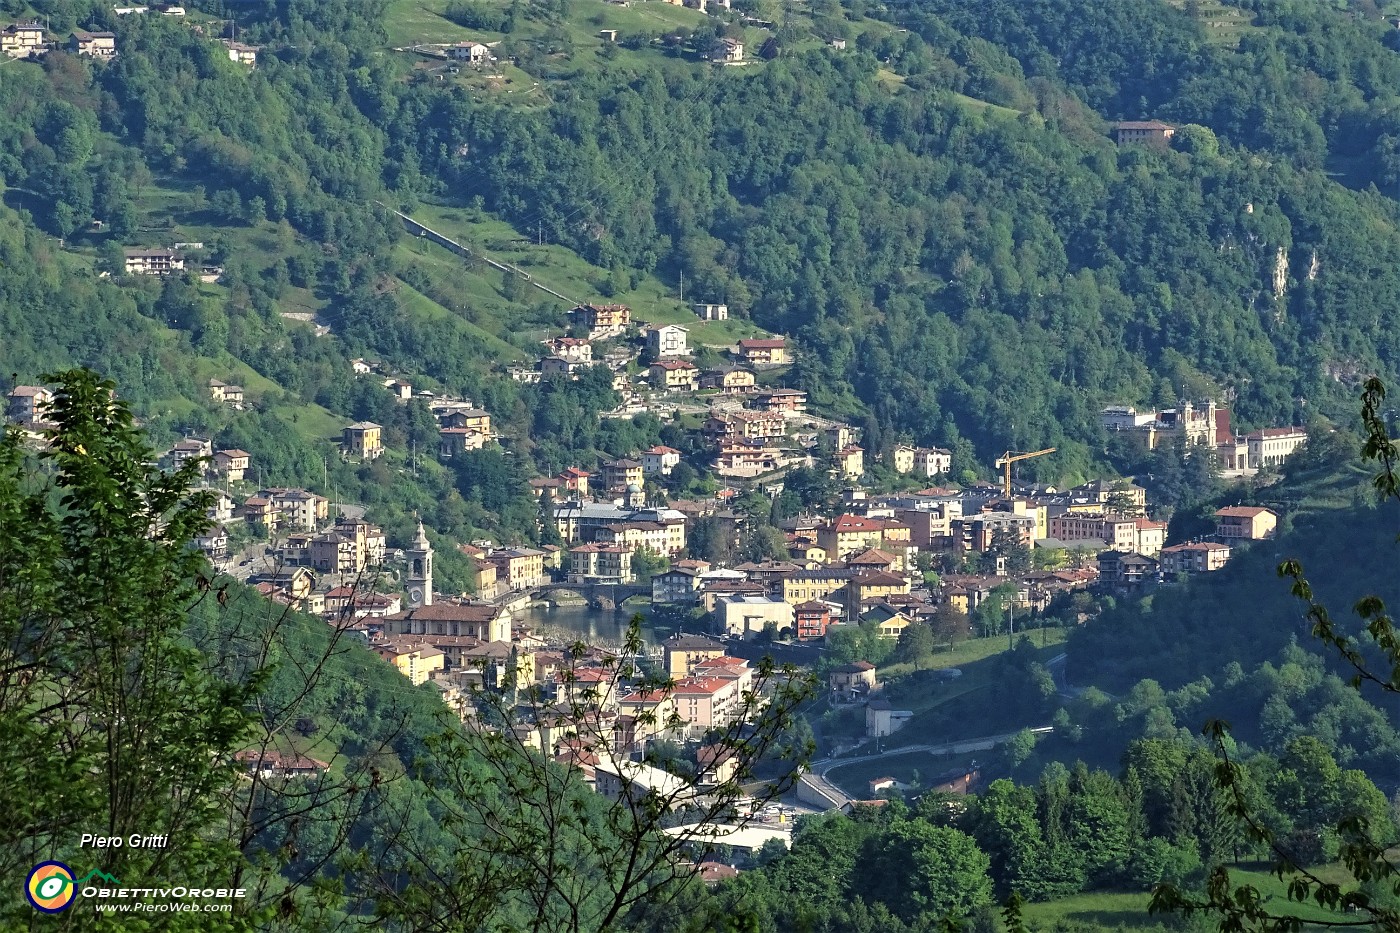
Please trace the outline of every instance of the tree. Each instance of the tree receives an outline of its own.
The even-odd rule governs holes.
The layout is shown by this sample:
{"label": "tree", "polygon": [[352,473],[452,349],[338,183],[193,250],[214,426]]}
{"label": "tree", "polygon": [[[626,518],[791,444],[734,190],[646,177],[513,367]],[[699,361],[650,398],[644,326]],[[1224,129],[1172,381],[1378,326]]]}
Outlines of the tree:
{"label": "tree", "polygon": [[[191,492],[202,467],[195,461],[170,476],[157,470],[124,402],[112,397],[114,386],[89,372],[71,371],[44,377],[58,387],[48,415],[56,425],[41,458],[53,486],[43,484],[12,430],[0,442],[0,644],[0,734],[8,750],[0,759],[0,778],[26,790],[0,811],[0,829],[8,843],[0,857],[0,876],[17,889],[32,864],[55,856],[123,878],[183,877],[227,884],[242,863],[235,838],[209,831],[227,812],[228,797],[237,785],[232,754],[252,733],[248,704],[260,685],[259,677],[240,683],[224,680],[184,635],[189,611],[214,597],[201,555],[189,543],[207,526],[207,497]],[[77,852],[76,826],[107,837],[150,833],[155,826],[168,836],[164,848],[118,847]],[[0,905],[5,924],[28,925],[32,910],[10,899]]]}
{"label": "tree", "polygon": [[670,563],[665,556],[645,547],[639,547],[632,554],[632,569],[635,582],[639,584],[649,584],[653,576],[666,570]]}
{"label": "tree", "polygon": [[1031,569],[1032,562],[1031,549],[1016,532],[1010,529],[997,529],[993,534],[989,554],[1005,559],[1005,567],[1008,572],[1020,573]]}
{"label": "tree", "polygon": [[1028,729],[1022,729],[1013,735],[1003,746],[1003,752],[1009,767],[1013,771],[1030,758],[1034,751],[1037,741],[1037,736]]}
{"label": "tree", "polygon": [[936,644],[934,632],[929,625],[915,621],[906,627],[899,635],[897,650],[900,659],[914,664],[916,668],[933,654]]}
{"label": "tree", "polygon": [[[1308,920],[1321,926],[1355,926],[1362,923],[1383,929],[1400,929],[1400,911],[1390,899],[1375,897],[1377,881],[1393,889],[1400,873],[1390,854],[1394,827],[1388,812],[1375,807],[1374,795],[1362,790],[1357,801],[1340,810],[1342,777],[1331,757],[1306,735],[1290,742],[1277,788],[1290,797],[1311,838],[1289,837],[1274,830],[1249,789],[1246,770],[1234,758],[1227,724],[1213,719],[1202,729],[1218,756],[1217,781],[1231,814],[1242,823],[1246,839],[1269,850],[1277,874],[1288,881],[1288,901],[1313,904],[1342,914],[1338,919]],[[1353,608],[1385,659],[1379,670],[1335,620],[1327,607],[1318,601],[1299,561],[1287,560],[1278,566],[1278,575],[1291,581],[1291,591],[1306,607],[1313,635],[1355,671],[1351,684],[1359,690],[1368,685],[1384,694],[1400,694],[1400,636],[1381,599],[1368,595]],[[1213,868],[1203,897],[1189,896],[1174,884],[1161,884],[1154,890],[1151,910],[1218,916],[1224,929],[1242,929],[1245,925],[1268,930],[1296,930],[1304,923],[1294,910],[1272,908],[1252,884],[1234,884],[1224,865]],[[1368,379],[1362,392],[1363,458],[1381,465],[1373,484],[1381,502],[1400,498],[1400,448],[1391,438],[1382,414],[1387,389],[1378,378]],[[1353,876],[1365,884],[1349,892],[1306,867],[1320,855],[1315,842],[1319,830],[1337,835],[1339,858]]]}
{"label": "tree", "polygon": [[[628,690],[663,697],[675,686],[666,678],[642,677],[631,660],[641,651],[640,616],[635,616],[620,652],[597,658],[583,643],[571,647],[565,668],[558,673],[566,701],[537,686],[509,683],[503,693],[479,696],[492,722],[513,723],[523,703],[533,723],[552,723],[549,755],[541,755],[517,729],[475,732],[452,729],[431,741],[426,762],[434,798],[452,842],[446,853],[403,832],[392,837],[394,859],[369,868],[383,914],[413,928],[486,929],[502,921],[534,933],[611,930],[636,911],[667,903],[680,894],[694,869],[679,856],[691,846],[708,842],[707,826],[730,816],[753,776],[753,766],[792,730],[795,711],[812,696],[813,681],[766,660],[758,665],[753,690],[745,692],[733,720],[707,736],[708,744],[735,757],[736,775],[702,795],[688,781],[641,776],[617,739],[611,718],[600,715],[600,701]],[[605,798],[583,784],[580,758],[567,752],[572,748],[596,756],[598,773],[604,782],[613,774],[613,789]],[[641,713],[633,726],[639,734],[666,735],[685,727],[680,717]],[[772,800],[792,787],[811,748],[798,749],[792,769],[757,795],[760,802]],[[662,827],[680,824],[693,828],[677,834],[661,833]]]}
{"label": "tree", "polygon": [[909,922],[934,923],[945,918],[965,918],[976,908],[991,902],[990,859],[967,834],[951,827],[935,826],[919,820],[905,820],[896,823],[886,832],[871,839],[867,846],[870,851],[868,881],[862,892],[872,899],[884,903],[896,915]]}
{"label": "tree", "polygon": [[971,634],[970,626],[967,614],[960,610],[948,600],[943,600],[936,609],[931,627],[936,640],[941,646],[949,646],[965,639]]}

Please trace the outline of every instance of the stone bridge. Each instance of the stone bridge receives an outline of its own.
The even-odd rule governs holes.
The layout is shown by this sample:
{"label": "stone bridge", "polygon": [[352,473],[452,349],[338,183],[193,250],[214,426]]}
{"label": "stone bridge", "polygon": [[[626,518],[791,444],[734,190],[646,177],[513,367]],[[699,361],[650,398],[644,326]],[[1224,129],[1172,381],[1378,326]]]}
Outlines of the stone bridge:
{"label": "stone bridge", "polygon": [[532,598],[544,598],[551,594],[568,593],[573,594],[586,601],[590,607],[607,611],[616,611],[627,598],[651,594],[651,586],[647,584],[577,583],[558,583],[545,585],[532,591]]}

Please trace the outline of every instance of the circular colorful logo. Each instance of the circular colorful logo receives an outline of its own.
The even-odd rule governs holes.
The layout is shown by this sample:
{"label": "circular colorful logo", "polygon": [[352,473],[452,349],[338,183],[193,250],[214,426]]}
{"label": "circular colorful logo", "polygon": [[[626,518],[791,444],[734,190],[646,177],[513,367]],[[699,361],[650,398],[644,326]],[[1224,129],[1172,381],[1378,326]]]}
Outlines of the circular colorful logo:
{"label": "circular colorful logo", "polygon": [[29,874],[26,884],[26,896],[33,907],[42,912],[54,914],[66,910],[74,900],[76,893],[75,879],[71,870],[67,865],[56,861],[46,861],[35,866]]}

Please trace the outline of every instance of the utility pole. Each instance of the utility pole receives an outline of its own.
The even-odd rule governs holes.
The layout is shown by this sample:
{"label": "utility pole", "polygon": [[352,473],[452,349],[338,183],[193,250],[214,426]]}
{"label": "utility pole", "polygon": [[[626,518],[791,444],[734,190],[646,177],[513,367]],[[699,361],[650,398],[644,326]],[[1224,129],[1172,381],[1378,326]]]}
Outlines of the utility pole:
{"label": "utility pole", "polygon": [[684,300],[684,274],[683,269],[680,270],[679,289],[679,300],[683,302]]}
{"label": "utility pole", "polygon": [[328,458],[323,455],[323,488],[329,485],[328,482]]}
{"label": "utility pole", "polygon": [[542,245],[542,220],[537,220],[537,245]]}

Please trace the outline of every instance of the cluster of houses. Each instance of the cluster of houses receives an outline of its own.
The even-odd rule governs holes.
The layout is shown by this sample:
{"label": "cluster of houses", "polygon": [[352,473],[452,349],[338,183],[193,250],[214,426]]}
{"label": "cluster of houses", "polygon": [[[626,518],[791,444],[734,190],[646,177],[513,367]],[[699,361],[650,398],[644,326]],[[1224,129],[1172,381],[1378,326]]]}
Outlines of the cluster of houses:
{"label": "cluster of houses", "polygon": [[[610,800],[664,788],[665,796],[688,797],[733,779],[737,761],[731,752],[699,743],[712,730],[736,725],[753,706],[756,672],[746,660],[728,655],[724,643],[701,636],[677,635],[665,642],[656,659],[675,686],[668,689],[644,688],[637,674],[611,651],[590,648],[583,652],[552,642],[512,623],[510,611],[497,604],[462,599],[433,602],[380,617],[356,619],[351,630],[363,636],[365,645],[416,685],[430,684],[465,721],[474,722],[474,700],[485,694],[529,696],[531,700],[516,707],[510,727],[519,741],[579,771],[587,783]],[[696,759],[696,778],[692,781],[639,762],[649,743],[663,740],[690,744]]]}
{"label": "cluster of houses", "polygon": [[[59,47],[59,43],[48,39],[43,25],[36,22],[10,24],[0,31],[0,53],[10,58],[39,58]],[[116,36],[111,32],[76,30],[70,34],[63,48],[72,53],[104,60],[112,59],[117,55]]]}
{"label": "cluster of houses", "polygon": [[[60,47],[73,54],[101,60],[112,60],[118,53],[116,34],[108,31],[74,30],[63,43],[48,38],[43,24],[35,22],[9,24],[0,30],[0,53],[10,58],[37,59]],[[231,39],[220,39],[230,61],[251,67],[255,66],[260,47],[245,44]],[[130,15],[150,13],[184,18],[186,11],[182,6],[171,4],[154,4],[149,6],[115,7],[114,12],[118,15]]]}
{"label": "cluster of houses", "polygon": [[[474,407],[468,400],[437,397],[429,405],[439,425],[439,456],[445,459],[473,450],[479,450],[494,439],[490,413]],[[375,460],[384,453],[383,427],[375,422],[359,421],[342,428],[341,453],[345,458],[359,460]],[[412,396],[411,385],[391,378],[384,383],[396,397],[405,401]]]}
{"label": "cluster of houses", "polygon": [[[815,452],[828,440],[827,465],[848,482],[861,479],[868,466],[853,427],[808,417],[806,391],[760,384],[760,376],[790,365],[794,358],[788,341],[780,336],[741,339],[728,349],[729,362],[704,371],[694,363],[689,328],[679,324],[659,324],[635,331],[629,309],[622,305],[580,305],[570,312],[576,331],[587,336],[561,336],[543,340],[546,351],[531,369],[514,369],[511,376],[526,383],[552,376],[577,377],[581,369],[604,364],[613,372],[613,385],[624,401],[611,415],[623,417],[685,403],[709,406],[700,432],[710,454],[708,467],[717,477],[752,480],[799,465],[813,465]],[[894,450],[892,468],[897,472],[931,478],[948,475],[952,467],[951,453],[945,449],[902,446]],[[722,304],[695,304],[692,309],[700,321],[726,320],[729,308]],[[592,342],[633,337],[636,348],[613,348],[598,356]],[[643,385],[634,384],[627,370],[643,352],[647,361]],[[658,470],[648,466],[644,474],[669,473],[674,464],[657,462]],[[644,465],[656,455],[642,453]],[[626,493],[625,486],[612,491]]]}

